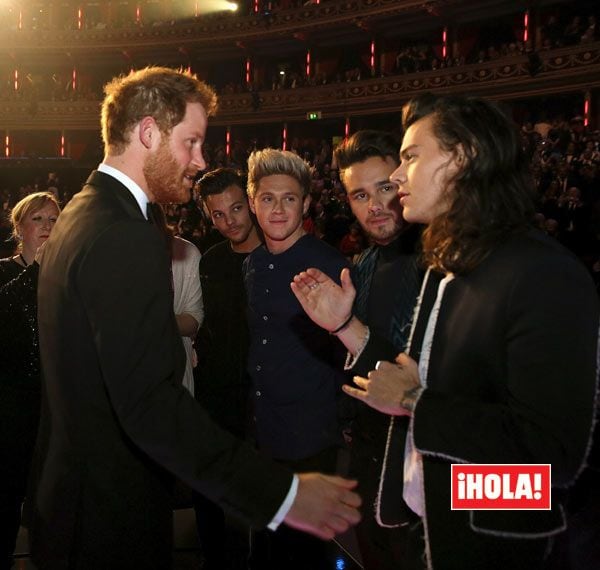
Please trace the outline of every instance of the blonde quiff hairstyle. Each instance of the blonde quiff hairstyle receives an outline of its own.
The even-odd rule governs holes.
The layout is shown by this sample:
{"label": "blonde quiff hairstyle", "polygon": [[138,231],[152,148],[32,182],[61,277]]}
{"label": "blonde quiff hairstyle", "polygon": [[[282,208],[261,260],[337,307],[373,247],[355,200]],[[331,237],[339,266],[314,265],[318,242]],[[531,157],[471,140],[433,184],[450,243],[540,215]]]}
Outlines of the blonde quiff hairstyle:
{"label": "blonde quiff hairstyle", "polygon": [[191,73],[164,67],[148,67],[132,72],[128,75],[116,77],[104,86],[105,97],[102,104],[101,117],[102,137],[106,151],[116,155],[121,154],[129,142],[130,131],[140,120],[147,116],[154,118],[161,132],[167,134],[184,119],[187,103],[200,103],[204,108],[208,116],[214,115],[217,108],[217,97],[214,90]]}
{"label": "blonde quiff hairstyle", "polygon": [[253,200],[256,194],[261,179],[268,176],[275,175],[286,175],[296,180],[301,186],[303,193],[303,197],[308,196],[311,188],[312,167],[295,153],[271,148],[254,151],[248,159],[248,179],[247,192],[250,199]]}

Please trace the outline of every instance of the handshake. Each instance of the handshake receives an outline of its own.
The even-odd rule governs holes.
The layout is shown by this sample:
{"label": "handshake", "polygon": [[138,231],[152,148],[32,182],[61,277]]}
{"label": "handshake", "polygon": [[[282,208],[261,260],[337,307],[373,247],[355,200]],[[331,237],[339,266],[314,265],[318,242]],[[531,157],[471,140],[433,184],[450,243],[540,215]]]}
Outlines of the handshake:
{"label": "handshake", "polygon": [[307,532],[325,540],[333,539],[335,535],[343,532],[360,521],[361,516],[358,510],[361,504],[361,499],[353,490],[358,483],[336,476],[330,476],[317,473],[298,474],[299,483],[296,497],[293,504],[284,520],[287,525],[301,531]]}

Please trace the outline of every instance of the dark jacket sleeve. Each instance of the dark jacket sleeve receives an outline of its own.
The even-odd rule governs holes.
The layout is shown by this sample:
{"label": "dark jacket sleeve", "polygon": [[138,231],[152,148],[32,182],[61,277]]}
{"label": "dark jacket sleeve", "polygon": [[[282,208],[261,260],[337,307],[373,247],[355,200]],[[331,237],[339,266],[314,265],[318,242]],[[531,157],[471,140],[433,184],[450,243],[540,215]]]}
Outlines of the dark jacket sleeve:
{"label": "dark jacket sleeve", "polygon": [[182,348],[173,313],[166,251],[155,228],[145,223],[122,222],[112,225],[95,242],[80,265],[77,284],[93,331],[99,362],[107,392],[120,425],[132,442],[154,460],[198,491],[206,495],[254,526],[263,526],[269,523],[283,501],[291,485],[292,473],[258,456],[253,449],[219,428],[202,408],[180,384],[179,371]]}
{"label": "dark jacket sleeve", "polygon": [[[514,268],[513,288],[500,299],[505,309],[505,320],[491,324],[487,333],[500,341],[504,353],[481,355],[488,359],[500,359],[505,377],[469,378],[469,371],[463,368],[463,381],[474,383],[495,382],[503,388],[503,397],[491,400],[428,387],[423,393],[414,411],[414,442],[423,454],[461,462],[484,463],[550,463],[552,467],[552,485],[557,486],[570,485],[581,468],[590,442],[597,374],[596,361],[598,330],[598,303],[592,282],[582,266],[573,258],[562,255],[543,255],[529,261],[527,267]],[[445,346],[444,350],[463,351],[453,362],[452,370],[440,370],[437,374],[460,378],[460,362],[470,356],[466,347]],[[474,296],[465,306],[474,311],[479,310]],[[497,283],[489,282],[486,287],[494,288]],[[446,331],[448,338],[454,336],[451,331]]]}
{"label": "dark jacket sleeve", "polygon": [[393,362],[399,351],[393,345],[393,344],[384,337],[371,330],[368,342],[361,354],[352,368],[352,372],[357,375],[366,376],[370,371],[375,370],[376,362],[380,360]]}

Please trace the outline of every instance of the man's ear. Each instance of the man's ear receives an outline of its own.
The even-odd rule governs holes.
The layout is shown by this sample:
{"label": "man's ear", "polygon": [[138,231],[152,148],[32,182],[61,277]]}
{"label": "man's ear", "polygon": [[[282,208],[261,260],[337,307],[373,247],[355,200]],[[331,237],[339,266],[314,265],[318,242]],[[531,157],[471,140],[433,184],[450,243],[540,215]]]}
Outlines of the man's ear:
{"label": "man's ear", "polygon": [[154,145],[157,145],[160,141],[161,134],[154,118],[150,116],[143,117],[138,124],[138,134],[141,144],[148,150],[152,149]]}
{"label": "man's ear", "polygon": [[308,211],[312,199],[309,193],[308,195],[305,196],[303,200],[303,215],[306,215]]}
{"label": "man's ear", "polygon": [[249,195],[248,197],[248,204],[250,209],[252,213],[256,215],[255,207],[254,202],[254,198],[251,198]]}
{"label": "man's ear", "polygon": [[[460,167],[464,166],[467,160],[467,155],[466,157],[465,149],[462,144],[458,144],[455,149],[455,160],[456,164]],[[473,155],[475,154],[474,152]]]}

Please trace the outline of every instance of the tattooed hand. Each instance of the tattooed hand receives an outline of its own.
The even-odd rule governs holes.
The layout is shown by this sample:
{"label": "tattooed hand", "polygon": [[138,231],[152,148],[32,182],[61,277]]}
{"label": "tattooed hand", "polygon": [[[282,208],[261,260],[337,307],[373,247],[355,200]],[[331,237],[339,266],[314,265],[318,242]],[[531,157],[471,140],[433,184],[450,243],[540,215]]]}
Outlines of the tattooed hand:
{"label": "tattooed hand", "polygon": [[395,363],[380,361],[376,370],[370,371],[367,378],[355,376],[353,380],[358,388],[347,385],[343,385],[343,390],[351,396],[364,402],[371,407],[383,413],[391,415],[412,415],[418,398],[423,389],[420,383],[417,363],[406,354],[402,353],[396,358]]}

